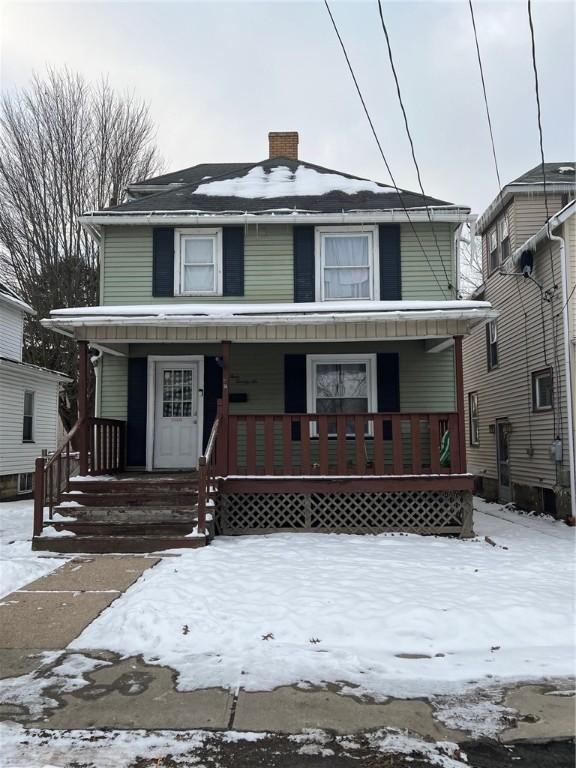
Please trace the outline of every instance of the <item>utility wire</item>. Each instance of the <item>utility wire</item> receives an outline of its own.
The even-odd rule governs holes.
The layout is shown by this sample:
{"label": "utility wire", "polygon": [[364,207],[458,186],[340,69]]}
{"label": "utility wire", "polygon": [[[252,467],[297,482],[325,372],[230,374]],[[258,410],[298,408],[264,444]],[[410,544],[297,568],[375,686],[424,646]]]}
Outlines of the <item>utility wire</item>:
{"label": "utility wire", "polygon": [[447,298],[446,293],[436,274],[415,228],[401,194],[401,191],[397,185],[388,161],[384,152],[373,122],[348,55],[347,51],[334,18],[329,5],[328,0],[324,0],[325,5],[345,58],[349,70],[373,135],[386,168],[399,199],[403,210],[410,224],[412,230],[425,257],[433,276],[445,299]]}
{"label": "utility wire", "polygon": [[558,316],[563,313],[564,309],[565,309],[576,290],[576,284],[575,284],[572,289],[565,303],[556,315],[557,316]]}
{"label": "utility wire", "polygon": [[[378,0],[378,7],[381,25],[386,41],[391,68],[394,78],[399,102],[403,116],[406,131],[410,145],[412,157],[416,170],[418,182],[422,196],[426,199],[426,194],[424,190],[419,166],[417,161],[413,139],[410,130],[406,111],[402,97],[397,71],[394,62],[389,35],[384,19],[381,0]],[[426,212],[431,228],[441,265],[449,288],[452,288],[451,282],[446,270],[439,243],[436,234],[432,220],[429,206],[425,203]]]}

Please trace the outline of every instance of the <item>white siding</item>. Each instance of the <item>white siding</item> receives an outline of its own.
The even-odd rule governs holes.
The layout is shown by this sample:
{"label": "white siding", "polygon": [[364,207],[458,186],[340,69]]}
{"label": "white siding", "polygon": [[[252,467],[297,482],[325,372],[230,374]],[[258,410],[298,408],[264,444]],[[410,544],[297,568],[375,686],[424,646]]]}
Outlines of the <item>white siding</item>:
{"label": "white siding", "polygon": [[[40,456],[44,449],[51,451],[55,449],[57,441],[58,415],[58,382],[54,377],[36,373],[23,366],[6,364],[0,364],[0,475],[34,471],[35,458]],[[33,433],[34,443],[23,443],[22,438],[24,395],[25,390],[34,392],[34,428]]]}
{"label": "white siding", "polygon": [[4,357],[19,361],[22,361],[23,325],[24,314],[23,312],[0,301],[0,357]]}

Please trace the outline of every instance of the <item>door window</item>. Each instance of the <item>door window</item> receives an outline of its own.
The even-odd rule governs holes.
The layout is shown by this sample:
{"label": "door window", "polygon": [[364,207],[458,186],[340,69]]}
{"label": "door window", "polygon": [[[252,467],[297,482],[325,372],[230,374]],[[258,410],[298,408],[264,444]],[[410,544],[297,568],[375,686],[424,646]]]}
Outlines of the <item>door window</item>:
{"label": "door window", "polygon": [[192,381],[193,372],[189,369],[165,369],[163,373],[162,408],[162,413],[163,417],[188,417],[192,416]]}

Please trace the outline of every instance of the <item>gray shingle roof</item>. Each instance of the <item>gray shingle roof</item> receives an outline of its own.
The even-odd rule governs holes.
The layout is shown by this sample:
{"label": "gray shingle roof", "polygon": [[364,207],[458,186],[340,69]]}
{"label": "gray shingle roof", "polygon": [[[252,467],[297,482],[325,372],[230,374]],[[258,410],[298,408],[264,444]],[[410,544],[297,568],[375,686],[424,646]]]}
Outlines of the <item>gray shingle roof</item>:
{"label": "gray shingle roof", "polygon": [[189,184],[195,184],[199,183],[204,179],[229,174],[240,170],[244,168],[249,168],[256,164],[253,162],[247,162],[243,163],[203,163],[181,170],[149,178],[130,184],[130,188],[136,189],[140,186],[165,185],[182,183]]}
{"label": "gray shingle roof", "polygon": [[[211,213],[224,211],[247,212],[259,212],[282,209],[300,210],[324,213],[335,213],[364,210],[368,211],[396,209],[402,209],[402,200],[407,208],[422,208],[426,206],[449,206],[453,204],[439,199],[401,189],[401,196],[390,186],[302,161],[279,157],[250,165],[236,164],[206,164],[141,182],[148,185],[183,183],[181,179],[187,178],[192,180],[182,186],[174,187],[106,209],[105,212],[200,211]],[[218,175],[218,181],[245,177],[250,170],[261,168],[265,175],[278,167],[289,168],[293,178],[298,168],[309,169],[319,174],[335,174],[346,179],[365,181],[373,188],[375,184],[382,188],[382,192],[361,190],[354,193],[336,190],[322,194],[290,195],[275,197],[254,197],[224,196],[199,193],[197,189],[200,183],[208,183],[206,176],[213,176],[210,171],[221,170],[225,167],[235,166],[229,172]]]}
{"label": "gray shingle roof", "polygon": [[[576,176],[575,174],[576,164],[573,160],[568,162],[548,163],[544,164],[546,182],[550,184],[566,183],[568,185],[576,185]],[[542,171],[542,165],[539,164],[510,183],[516,185],[542,183],[544,179]]]}

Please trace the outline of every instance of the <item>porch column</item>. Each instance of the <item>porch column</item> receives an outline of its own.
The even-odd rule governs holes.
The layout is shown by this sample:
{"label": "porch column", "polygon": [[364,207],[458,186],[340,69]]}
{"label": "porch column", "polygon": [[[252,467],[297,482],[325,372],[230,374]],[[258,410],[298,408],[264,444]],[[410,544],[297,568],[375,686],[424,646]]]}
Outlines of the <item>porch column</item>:
{"label": "porch column", "polygon": [[466,446],[465,423],[464,390],[463,373],[462,336],[454,336],[454,343],[455,384],[456,392],[456,406],[458,418],[458,430],[459,436],[457,449],[459,458],[460,473],[466,473]]}
{"label": "porch column", "polygon": [[88,474],[88,426],[87,422],[88,416],[88,368],[89,364],[88,355],[88,341],[78,341],[78,362],[79,374],[77,398],[78,412],[78,420],[81,424],[79,432],[79,451],[80,455],[79,466],[80,475],[84,476]]}
{"label": "porch column", "polygon": [[228,425],[229,403],[230,363],[231,342],[228,340],[221,341],[222,353],[222,395],[220,416],[221,422],[219,430],[218,451],[218,462],[219,474],[223,476],[228,475],[228,460],[229,442]]}

